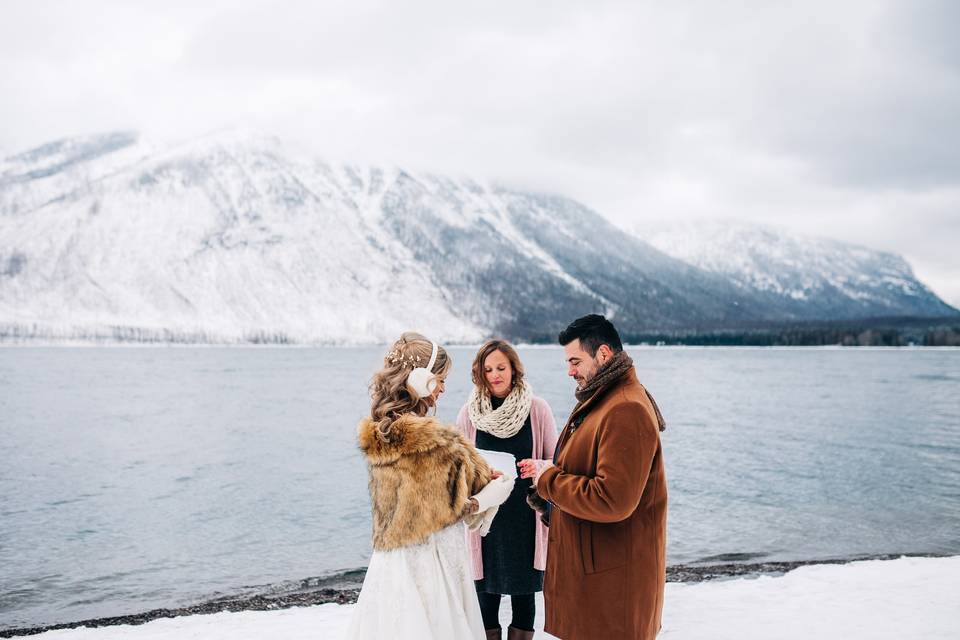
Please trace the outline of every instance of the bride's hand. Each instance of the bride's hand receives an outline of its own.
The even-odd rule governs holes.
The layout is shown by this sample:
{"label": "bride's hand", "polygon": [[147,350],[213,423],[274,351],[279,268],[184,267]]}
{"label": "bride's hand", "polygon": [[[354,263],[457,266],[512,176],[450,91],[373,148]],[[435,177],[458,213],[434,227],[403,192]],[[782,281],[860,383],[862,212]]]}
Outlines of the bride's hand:
{"label": "bride's hand", "polygon": [[[479,507],[478,501],[473,497],[471,497],[469,506],[468,513],[473,514],[477,512]],[[503,476],[502,472],[491,468],[491,480],[494,480]]]}

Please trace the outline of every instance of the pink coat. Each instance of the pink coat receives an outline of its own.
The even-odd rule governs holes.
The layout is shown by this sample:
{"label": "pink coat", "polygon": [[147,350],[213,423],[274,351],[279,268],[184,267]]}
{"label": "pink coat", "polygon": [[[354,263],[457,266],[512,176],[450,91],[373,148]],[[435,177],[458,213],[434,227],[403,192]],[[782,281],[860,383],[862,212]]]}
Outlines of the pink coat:
{"label": "pink coat", "polygon": [[[531,407],[531,419],[533,448],[531,458],[552,461],[558,437],[555,420],[548,403],[541,398],[534,396]],[[537,516],[536,520],[534,569],[545,570],[548,544],[548,529]],[[474,532],[467,531],[467,541],[473,568],[474,579],[483,579],[483,567],[480,536]],[[471,443],[476,443],[476,429],[469,417],[468,405],[464,405],[457,418],[457,426]]]}

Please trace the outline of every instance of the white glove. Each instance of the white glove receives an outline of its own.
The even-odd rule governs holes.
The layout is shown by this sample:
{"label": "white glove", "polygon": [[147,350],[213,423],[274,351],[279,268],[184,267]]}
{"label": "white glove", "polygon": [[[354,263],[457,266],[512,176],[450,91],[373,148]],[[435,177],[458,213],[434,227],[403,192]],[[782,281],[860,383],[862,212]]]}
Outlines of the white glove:
{"label": "white glove", "polygon": [[478,529],[482,523],[484,512],[478,512],[464,515],[463,519],[465,523],[470,531],[474,531]]}
{"label": "white glove", "polygon": [[495,516],[498,512],[500,506],[495,506],[483,512],[483,517],[478,532],[481,537],[484,537],[489,531]]}
{"label": "white glove", "polygon": [[495,506],[486,510],[465,516],[464,519],[469,530],[478,532],[481,537],[485,536],[489,531],[494,518],[498,511],[499,507]]}
{"label": "white glove", "polygon": [[514,480],[503,476],[492,480],[476,494],[472,498],[476,500],[479,506],[478,512],[484,512],[493,507],[498,506],[507,500],[511,493],[514,487]]}

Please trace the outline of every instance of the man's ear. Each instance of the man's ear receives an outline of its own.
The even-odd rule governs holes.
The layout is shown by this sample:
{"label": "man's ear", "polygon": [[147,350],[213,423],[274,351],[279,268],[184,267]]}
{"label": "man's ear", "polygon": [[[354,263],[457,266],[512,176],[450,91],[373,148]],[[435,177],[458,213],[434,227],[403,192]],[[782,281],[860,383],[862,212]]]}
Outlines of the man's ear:
{"label": "man's ear", "polygon": [[613,353],[612,349],[609,345],[605,344],[601,344],[598,348],[597,353],[598,358],[604,362],[608,361],[612,357]]}

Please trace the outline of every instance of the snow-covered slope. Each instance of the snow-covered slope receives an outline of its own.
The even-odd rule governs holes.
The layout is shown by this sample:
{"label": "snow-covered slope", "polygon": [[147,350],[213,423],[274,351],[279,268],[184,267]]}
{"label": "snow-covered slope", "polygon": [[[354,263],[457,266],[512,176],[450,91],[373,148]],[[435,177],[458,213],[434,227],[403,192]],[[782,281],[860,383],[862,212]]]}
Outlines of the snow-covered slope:
{"label": "snow-covered slope", "polygon": [[[0,320],[8,329],[46,337],[102,337],[139,340],[232,341],[236,340],[365,342],[389,340],[411,326],[449,340],[477,340],[483,335],[479,326],[458,316],[412,257],[411,249],[383,232],[366,214],[361,192],[345,193],[341,184],[350,182],[350,172],[284,156],[275,141],[241,134],[216,137],[158,153],[140,154],[133,142],[123,149],[123,157],[112,157],[106,171],[94,160],[81,168],[61,162],[59,146],[51,159],[39,153],[6,161],[0,170],[4,192],[11,185],[22,193],[15,208],[8,203],[0,228]],[[111,135],[97,152],[110,153]],[[20,175],[36,175],[24,188]]]}
{"label": "snow-covered slope", "polygon": [[[346,343],[384,342],[412,327],[444,341],[476,341],[494,333],[522,340],[550,339],[573,318],[592,311],[607,313],[627,336],[645,331],[735,326],[826,313],[825,317],[847,317],[878,308],[855,298],[872,290],[852,281],[846,286],[854,305],[809,308],[796,299],[791,307],[719,270],[678,259],[617,228],[583,205],[568,199],[393,168],[334,166],[290,150],[271,137],[243,131],[216,134],[174,146],[152,145],[127,132],[58,141],[0,161],[0,338],[157,340],[215,342],[254,341]],[[912,308],[918,312],[943,304],[910,277],[919,292]]]}
{"label": "snow-covered slope", "polygon": [[[571,318],[595,310],[617,318],[626,331],[749,315],[752,304],[721,279],[683,264],[624,234],[595,213],[572,201],[394,169],[337,167],[291,152],[274,139],[246,131],[214,135],[170,148],[152,146],[127,133],[56,142],[5,160],[0,166],[0,332],[7,337],[195,341],[371,342],[389,340],[405,329],[415,328],[444,340],[475,341],[494,332],[522,339],[552,338]],[[614,255],[606,250],[609,242],[619,247]]]}
{"label": "snow-covered slope", "polygon": [[661,227],[654,231],[638,231],[637,235],[667,254],[699,268],[726,277],[742,290],[758,295],[768,308],[780,310],[784,314],[806,319],[838,319],[889,316],[936,316],[957,313],[915,277],[909,264],[899,256],[833,240],[791,234],[771,227],[732,221],[688,222]]}

